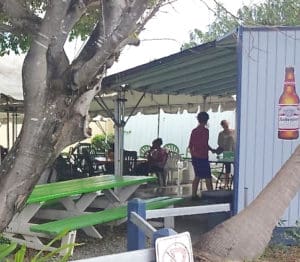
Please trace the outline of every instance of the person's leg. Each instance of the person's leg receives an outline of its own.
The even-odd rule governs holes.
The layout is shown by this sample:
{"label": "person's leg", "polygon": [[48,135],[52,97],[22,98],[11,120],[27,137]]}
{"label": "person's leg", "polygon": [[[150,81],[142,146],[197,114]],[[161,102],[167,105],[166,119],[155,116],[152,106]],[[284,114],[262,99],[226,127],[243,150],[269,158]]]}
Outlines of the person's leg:
{"label": "person's leg", "polygon": [[225,171],[224,175],[225,179],[225,189],[229,189],[229,178],[231,171],[231,165],[230,163],[226,163],[225,166]]}
{"label": "person's leg", "polygon": [[212,178],[207,178],[205,179],[206,185],[207,190],[213,190]]}
{"label": "person's leg", "polygon": [[168,170],[164,168],[163,167],[162,174],[163,186],[166,187],[167,185]]}
{"label": "person's leg", "polygon": [[192,183],[192,198],[197,197],[198,186],[199,184],[200,178],[196,176],[195,176]]}
{"label": "person's leg", "polygon": [[203,177],[205,177],[206,187],[207,190],[209,191],[213,190],[213,185],[212,181],[211,172],[210,164],[208,160],[207,158],[207,160],[203,160],[202,165],[203,169],[202,167]]}
{"label": "person's leg", "polygon": [[200,175],[201,174],[200,169],[200,160],[196,158],[192,158],[192,163],[194,171],[195,176],[192,183],[192,199],[196,199],[199,198],[197,194],[199,183],[201,178]]}
{"label": "person's leg", "polygon": [[165,176],[164,171],[162,168],[155,166],[150,166],[149,170],[151,171],[149,172],[155,173],[157,177],[159,186],[162,187],[162,186],[166,186],[165,183],[166,185],[166,180]]}

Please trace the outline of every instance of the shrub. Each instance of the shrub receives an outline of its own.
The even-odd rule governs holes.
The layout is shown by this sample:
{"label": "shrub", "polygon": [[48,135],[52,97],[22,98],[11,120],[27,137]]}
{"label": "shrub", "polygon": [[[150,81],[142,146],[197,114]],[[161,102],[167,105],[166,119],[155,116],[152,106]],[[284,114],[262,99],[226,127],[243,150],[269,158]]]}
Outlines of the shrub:
{"label": "shrub", "polygon": [[97,150],[97,151],[104,152],[109,151],[107,150],[111,149],[111,146],[114,142],[114,135],[112,134],[108,134],[107,137],[103,134],[99,134],[97,135],[96,135],[92,138],[91,143]]}

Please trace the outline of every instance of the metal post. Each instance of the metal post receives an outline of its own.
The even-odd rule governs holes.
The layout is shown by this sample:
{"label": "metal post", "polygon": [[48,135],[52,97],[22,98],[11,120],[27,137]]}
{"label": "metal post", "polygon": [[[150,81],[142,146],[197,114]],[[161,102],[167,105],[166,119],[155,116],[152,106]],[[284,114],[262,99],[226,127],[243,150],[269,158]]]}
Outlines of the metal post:
{"label": "metal post", "polygon": [[9,112],[7,112],[7,147],[9,150],[10,146],[10,135],[9,132],[10,134],[9,121]]}
{"label": "metal post", "polygon": [[128,202],[128,211],[127,218],[128,216],[127,223],[127,250],[130,251],[142,249],[146,248],[146,237],[143,231],[138,228],[135,224],[131,222],[130,217],[131,212],[135,212],[136,213],[143,218],[146,219],[146,205],[144,201],[140,199],[135,198]]}
{"label": "metal post", "polygon": [[18,115],[19,114],[15,113],[15,127],[16,125],[15,130],[15,138],[14,143],[18,135]]}
{"label": "metal post", "polygon": [[118,90],[118,96],[115,102],[115,117],[116,121],[115,126],[115,142],[114,161],[115,175],[119,176],[123,175],[123,159],[124,137],[124,130],[125,120],[124,122],[125,114],[125,92],[124,90],[120,90],[119,92]]}
{"label": "metal post", "polygon": [[16,114],[12,113],[12,146],[14,144],[15,138],[15,115]]}
{"label": "metal post", "polygon": [[159,137],[160,131],[160,107],[158,107],[158,120],[157,133],[157,137]]}

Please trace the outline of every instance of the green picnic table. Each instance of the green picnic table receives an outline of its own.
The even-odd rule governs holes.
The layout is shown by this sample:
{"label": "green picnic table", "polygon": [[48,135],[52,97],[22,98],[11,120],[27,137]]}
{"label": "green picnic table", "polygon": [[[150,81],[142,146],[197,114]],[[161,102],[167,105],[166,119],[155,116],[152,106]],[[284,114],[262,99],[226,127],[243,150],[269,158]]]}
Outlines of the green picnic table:
{"label": "green picnic table", "polygon": [[[146,176],[124,176],[105,175],[101,176],[97,176],[52,183],[36,185],[28,199],[25,207],[18,213],[14,217],[5,231],[5,236],[12,240],[25,245],[31,248],[38,249],[42,249],[46,247],[39,238],[44,237],[49,237],[49,235],[42,233],[32,232],[31,227],[35,225],[34,221],[41,221],[45,219],[52,221],[56,221],[77,216],[90,214],[104,210],[121,206],[126,204],[128,199],[136,190],[140,185],[149,182],[155,181],[156,177]],[[96,238],[103,238],[97,229],[93,225],[82,228],[87,235]],[[72,231],[67,237],[72,238]],[[92,206],[93,211],[89,210]]]}
{"label": "green picnic table", "polygon": [[27,201],[27,204],[37,203],[42,202],[46,202],[52,200],[78,195],[84,194],[115,188],[123,188],[131,186],[139,186],[144,183],[155,181],[156,179],[155,177],[147,176],[124,176],[105,175],[101,176],[95,176],[86,178],[76,179],[65,181],[52,183],[36,185],[33,191]]}

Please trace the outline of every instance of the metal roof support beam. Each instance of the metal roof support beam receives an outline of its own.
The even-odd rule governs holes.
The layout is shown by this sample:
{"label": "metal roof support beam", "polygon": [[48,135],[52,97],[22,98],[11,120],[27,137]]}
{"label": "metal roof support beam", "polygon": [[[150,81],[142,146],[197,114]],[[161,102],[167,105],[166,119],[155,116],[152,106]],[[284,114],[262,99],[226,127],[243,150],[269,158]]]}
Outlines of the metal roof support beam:
{"label": "metal roof support beam", "polygon": [[115,124],[115,125],[119,125],[118,124],[117,120],[114,115],[106,104],[104,100],[100,97],[96,97],[94,98],[98,105],[105,111]]}

